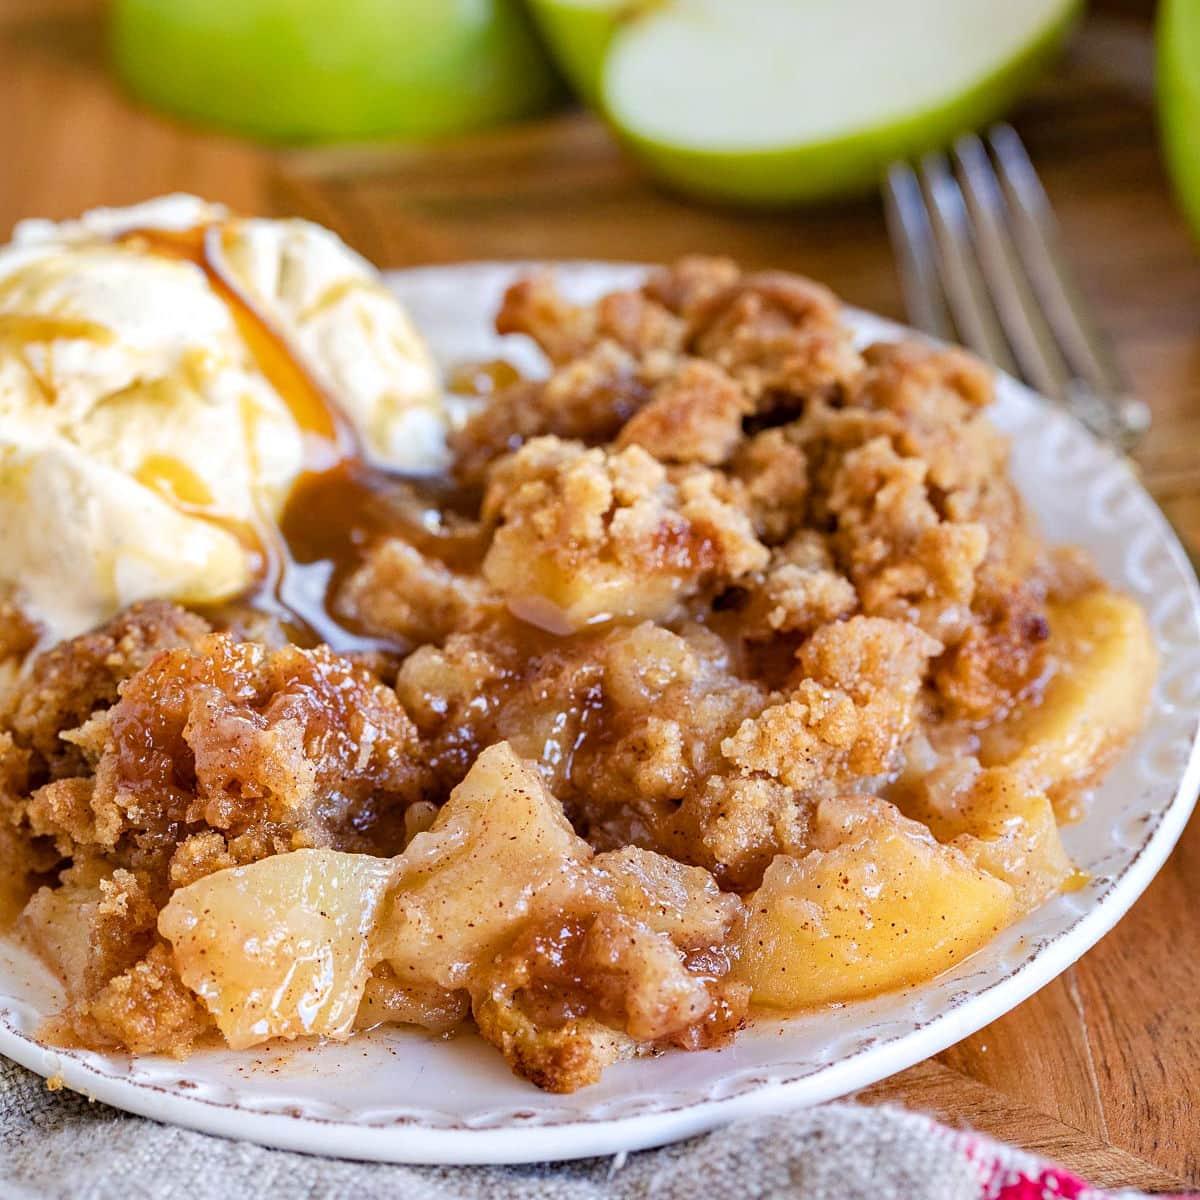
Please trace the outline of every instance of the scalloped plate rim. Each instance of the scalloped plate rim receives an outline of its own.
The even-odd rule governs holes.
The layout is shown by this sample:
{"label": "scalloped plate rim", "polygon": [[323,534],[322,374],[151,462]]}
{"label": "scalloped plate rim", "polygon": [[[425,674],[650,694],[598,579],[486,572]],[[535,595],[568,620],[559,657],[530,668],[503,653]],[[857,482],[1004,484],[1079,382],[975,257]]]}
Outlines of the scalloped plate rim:
{"label": "scalloped plate rim", "polygon": [[[907,1033],[872,1040],[824,1065],[780,1063],[778,1071],[755,1066],[717,1076],[700,1099],[692,1092],[661,1089],[647,1101],[654,1109],[627,1116],[568,1116],[561,1120],[539,1118],[539,1110],[554,1112],[551,1103],[515,1080],[513,1105],[484,1127],[430,1108],[396,1108],[367,1122],[307,1115],[302,1111],[264,1111],[199,1096],[121,1074],[133,1069],[126,1057],[48,1049],[16,1027],[15,999],[0,994],[0,1052],[43,1076],[58,1076],[67,1087],[127,1111],[200,1131],[286,1149],[373,1161],[439,1164],[515,1163],[560,1160],[636,1150],[688,1137],[734,1120],[835,1099],[923,1060],[1005,1014],[1072,964],[1119,921],[1157,873],[1183,830],[1200,791],[1200,721],[1192,723],[1190,749],[1173,794],[1153,830],[1118,876],[1068,925],[1047,941],[1035,943],[1016,967],[984,987],[972,990],[969,978],[963,981],[962,996]],[[1045,413],[1048,427],[1066,422],[1077,445],[1087,443],[1137,505],[1137,516],[1166,556],[1186,596],[1190,639],[1200,644],[1200,588],[1179,540],[1126,461],[1097,442],[1071,419],[1053,411]],[[403,293],[445,283],[479,288],[481,276],[495,283],[540,263],[514,261],[468,263],[384,273],[389,283]],[[560,259],[552,264],[570,278],[603,280],[602,286],[620,285],[646,268],[638,264]],[[922,337],[898,323],[849,307],[846,315],[863,336]],[[1017,381],[1004,377],[997,387],[1021,407],[1047,404]],[[231,1086],[247,1091],[247,1081],[238,1078]],[[919,995],[923,984],[902,994]]]}

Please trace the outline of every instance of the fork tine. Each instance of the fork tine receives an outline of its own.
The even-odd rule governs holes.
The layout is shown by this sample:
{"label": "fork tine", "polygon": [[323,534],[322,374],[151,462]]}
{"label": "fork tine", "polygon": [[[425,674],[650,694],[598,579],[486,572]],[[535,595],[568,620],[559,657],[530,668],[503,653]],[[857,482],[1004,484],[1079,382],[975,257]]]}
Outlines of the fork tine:
{"label": "fork tine", "polygon": [[896,252],[899,277],[909,319],[918,329],[943,340],[952,340],[954,335],[946,310],[936,266],[936,249],[920,186],[913,170],[907,163],[897,162],[890,167],[884,185],[885,216],[891,240]]}
{"label": "fork tine", "polygon": [[1103,338],[1099,335],[1068,272],[1060,250],[1057,223],[1042,184],[1015,129],[1006,124],[995,125],[987,136],[996,162],[999,178],[1009,199],[1015,239],[1034,287],[1040,294],[1048,318],[1072,367],[1093,386],[1110,390],[1123,390],[1126,384]]}
{"label": "fork tine", "polygon": [[1016,368],[981,279],[972,246],[967,212],[962,193],[943,154],[925,155],[920,161],[919,174],[937,246],[939,272],[953,318],[964,341],[978,354],[1009,373],[1015,373]]}
{"label": "fork tine", "polygon": [[955,143],[954,156],[974,235],[980,271],[989,291],[998,316],[1024,378],[1045,395],[1060,400],[1064,397],[1069,371],[1042,316],[1006,226],[1005,201],[993,169],[980,140],[974,135],[965,135]]}
{"label": "fork tine", "polygon": [[1033,286],[1040,298],[1047,320],[1070,367],[1097,395],[1086,396],[1087,389],[1073,388],[1081,407],[1100,407],[1095,416],[1113,437],[1128,447],[1150,427],[1149,406],[1133,395],[1105,337],[1100,333],[1069,272],[1060,245],[1057,222],[1042,184],[1018,134],[1009,124],[1000,123],[989,131],[988,140],[1012,216],[1015,242]]}

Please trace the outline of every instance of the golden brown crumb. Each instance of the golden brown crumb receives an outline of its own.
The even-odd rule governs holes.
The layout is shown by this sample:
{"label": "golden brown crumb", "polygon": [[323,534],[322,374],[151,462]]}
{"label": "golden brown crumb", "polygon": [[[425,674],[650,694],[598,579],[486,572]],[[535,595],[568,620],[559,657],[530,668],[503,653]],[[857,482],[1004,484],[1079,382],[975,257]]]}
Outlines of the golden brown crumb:
{"label": "golden brown crumb", "polygon": [[935,676],[935,686],[954,712],[976,720],[1001,716],[1039,680],[1044,670],[1046,644],[1050,632],[1040,592],[1027,586],[1017,585],[988,592],[975,603],[976,617],[965,636],[941,664]]}
{"label": "golden brown crumb", "polygon": [[742,273],[732,259],[700,256],[686,256],[669,267],[658,269],[651,274],[643,289],[649,297],[685,319],[690,319],[697,309],[710,297],[735,283]]}
{"label": "golden brown crumb", "polygon": [[211,1018],[197,998],[179,979],[168,946],[159,942],[145,957],[123,973],[111,979],[96,996],[80,1007],[76,1021],[78,1026],[92,1023],[98,1038],[136,1053],[161,1053],[183,1058],[212,1026]]}
{"label": "golden brown crumb", "polygon": [[742,437],[742,419],[752,408],[750,399],[740,385],[718,368],[701,360],[685,361],[678,371],[659,384],[650,400],[623,427],[617,440],[617,446],[638,445],[662,462],[718,465],[728,460]]}
{"label": "golden brown crumb", "polygon": [[857,377],[863,366],[848,328],[842,323],[837,299],[825,288],[809,280],[779,272],[763,272],[742,277],[711,294],[693,307],[689,320],[688,345],[693,352],[716,363],[742,382],[762,410],[795,407],[797,400],[837,394]]}
{"label": "golden brown crumb", "polygon": [[876,438],[847,453],[833,478],[828,497],[829,509],[838,523],[833,543],[840,560],[847,563],[867,613],[910,621],[935,636],[956,640],[969,617],[978,569],[986,556],[988,533],[982,524],[942,522],[929,499],[924,461],[898,456],[888,439]]}
{"label": "golden brown crumb", "polygon": [[0,661],[19,659],[35,646],[39,637],[39,628],[19,606],[10,598],[0,597]]}
{"label": "golden brown crumb", "polygon": [[848,621],[823,627],[806,643],[800,654],[801,679],[790,696],[747,721],[721,745],[723,754],[743,772],[765,775],[795,789],[845,789],[857,778],[882,775],[898,766],[900,750],[915,725],[919,693],[929,660],[940,648],[939,644],[910,625],[878,618],[856,617]]}
{"label": "golden brown crumb", "polygon": [[594,315],[588,309],[570,304],[561,296],[550,272],[540,272],[519,281],[508,288],[495,320],[496,332],[502,334],[520,333],[531,337],[553,362],[569,361],[588,350],[595,326]]}
{"label": "golden brown crumb", "polygon": [[532,438],[548,434],[600,446],[617,436],[623,425],[647,403],[656,387],[674,366],[671,358],[640,360],[612,341],[602,341],[575,359],[563,363],[544,381],[523,380],[497,394],[486,406],[473,413],[462,429],[451,434],[450,445],[455,454],[455,474],[462,483],[475,486],[484,482],[490,465]]}
{"label": "golden brown crumb", "polygon": [[639,355],[658,349],[676,354],[682,347],[685,327],[680,319],[645,290],[609,293],[592,306],[575,306],[562,298],[550,273],[540,273],[518,282],[508,289],[495,322],[497,333],[523,333],[534,339],[552,362],[563,363],[583,356],[597,344],[607,341]]}
{"label": "golden brown crumb", "polygon": [[347,580],[337,596],[338,609],[371,634],[398,637],[403,643],[414,646],[440,642],[452,632],[473,629],[495,620],[501,602],[477,576],[458,573],[399,538],[388,538],[370,549],[364,562]]}
{"label": "golden brown crumb", "polygon": [[767,569],[748,591],[749,599],[742,612],[740,627],[745,637],[757,641],[771,640],[782,634],[811,634],[824,625],[850,617],[859,605],[858,595],[851,581],[835,569],[831,553],[822,538],[813,531],[805,530],[794,535],[788,543],[774,551]]}
{"label": "golden brown crumb", "polygon": [[793,533],[804,532],[809,506],[809,462],[804,449],[790,436],[787,428],[776,427],[765,430],[744,440],[737,449],[732,465],[732,474],[742,483],[746,507],[761,538],[772,545],[785,541]]}
{"label": "golden brown crumb", "polygon": [[36,752],[51,774],[64,776],[76,773],[82,765],[80,752],[59,736],[65,731],[81,726],[93,712],[116,701],[119,684],[164,649],[194,644],[210,630],[202,619],[164,602],[154,601],[133,606],[102,629],[58,645],[35,659],[30,675],[8,700],[5,724],[20,744]]}
{"label": "golden brown crumb", "polygon": [[603,617],[668,617],[681,600],[708,586],[730,581],[764,566],[768,556],[737,503],[736,491],[724,477],[699,467],[671,476],[665,467],[636,445],[613,453],[547,437],[536,439],[493,471],[483,512],[499,524],[482,568],[485,577],[520,617],[563,633]]}
{"label": "golden brown crumb", "polygon": [[418,796],[420,783],[411,724],[391,693],[366,672],[325,649],[305,651],[292,647],[270,652],[253,643],[234,643],[225,635],[212,635],[195,649],[166,651],[124,685],[120,700],[106,713],[107,737],[96,771],[96,791],[92,802],[101,844],[115,846],[126,833],[184,822],[237,836],[256,826],[268,826],[302,844],[349,838],[378,819],[389,803],[403,805]]}

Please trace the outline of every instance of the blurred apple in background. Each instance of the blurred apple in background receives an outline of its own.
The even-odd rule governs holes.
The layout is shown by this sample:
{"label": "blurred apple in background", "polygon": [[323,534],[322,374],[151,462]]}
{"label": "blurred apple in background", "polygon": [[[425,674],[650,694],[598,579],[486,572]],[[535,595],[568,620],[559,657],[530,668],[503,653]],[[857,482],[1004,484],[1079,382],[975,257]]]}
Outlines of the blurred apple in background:
{"label": "blurred apple in background", "polygon": [[1196,234],[1200,239],[1200,5],[1194,0],[1164,0],[1159,6],[1157,32],[1158,57],[1157,70],[1159,111],[1164,151],[1180,202]]}
{"label": "blurred apple in background", "polygon": [[669,184],[706,197],[762,204],[790,203],[876,186],[888,162],[930,149],[1000,114],[1050,61],[1083,4],[1077,0],[530,0],[549,44],[581,95],[598,107],[647,166]]}
{"label": "blurred apple in background", "polygon": [[116,68],[130,88],[144,100],[178,114],[271,139],[301,141],[399,136],[422,137],[459,132],[538,112],[554,100],[560,87],[518,0],[112,0],[111,47]]}

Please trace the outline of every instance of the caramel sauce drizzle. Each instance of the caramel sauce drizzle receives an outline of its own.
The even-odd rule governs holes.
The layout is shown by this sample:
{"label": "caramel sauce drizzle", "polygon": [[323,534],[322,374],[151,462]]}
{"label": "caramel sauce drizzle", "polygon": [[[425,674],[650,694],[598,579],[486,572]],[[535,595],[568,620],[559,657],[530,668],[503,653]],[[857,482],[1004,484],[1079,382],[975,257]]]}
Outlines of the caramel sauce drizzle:
{"label": "caramel sauce drizzle", "polygon": [[62,339],[74,339],[91,341],[100,344],[109,344],[113,339],[112,332],[103,325],[82,319],[68,317],[34,316],[16,313],[2,313],[0,317],[0,344],[23,348],[30,344]]}
{"label": "caramel sauce drizzle", "polygon": [[256,560],[256,585],[242,601],[279,619],[291,638],[303,645],[324,642],[339,651],[395,650],[396,643],[354,630],[346,616],[335,611],[332,602],[341,579],[355,567],[367,545],[389,532],[407,537],[422,550],[437,542],[440,504],[432,497],[420,512],[422,496],[438,483],[388,470],[370,461],[355,428],[335,400],[298,359],[284,337],[231,278],[224,264],[224,225],[216,223],[183,231],[139,229],[122,234],[117,241],[135,250],[196,265],[225,304],[258,370],[287,406],[303,436],[304,464],[277,523],[263,511],[250,526],[212,510],[182,473],[159,462],[143,466],[147,482],[183,511],[211,521],[230,531]]}
{"label": "caramel sauce drizzle", "polygon": [[[38,316],[15,313],[2,313],[0,317],[0,347],[10,350],[23,365],[29,378],[48,405],[53,405],[58,397],[51,370],[47,364],[37,365],[28,352],[30,347],[60,339],[86,340],[101,345],[112,343],[112,333],[107,327],[87,320],[69,317]],[[11,293],[12,287],[0,287],[0,293]]]}
{"label": "caramel sauce drizzle", "polygon": [[470,362],[462,364],[451,373],[448,382],[450,391],[457,394],[478,398],[490,397],[521,380],[520,372],[510,363],[502,359],[492,359],[481,362]]}
{"label": "caramel sauce drizzle", "polygon": [[206,483],[181,460],[171,455],[151,454],[144,459],[135,474],[135,479],[143,485],[157,492],[179,509],[190,512],[205,512],[211,508],[214,498]]}

